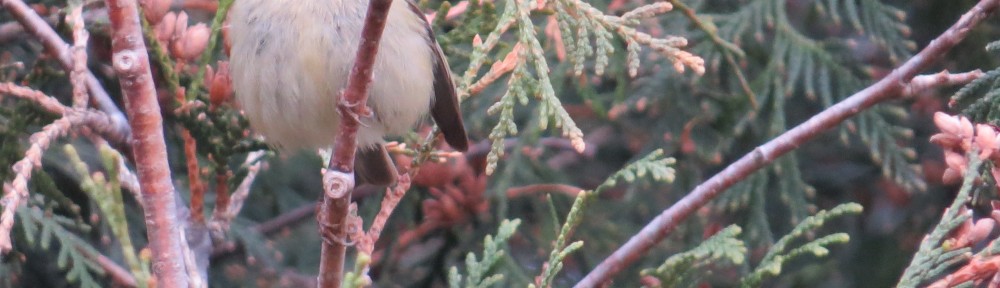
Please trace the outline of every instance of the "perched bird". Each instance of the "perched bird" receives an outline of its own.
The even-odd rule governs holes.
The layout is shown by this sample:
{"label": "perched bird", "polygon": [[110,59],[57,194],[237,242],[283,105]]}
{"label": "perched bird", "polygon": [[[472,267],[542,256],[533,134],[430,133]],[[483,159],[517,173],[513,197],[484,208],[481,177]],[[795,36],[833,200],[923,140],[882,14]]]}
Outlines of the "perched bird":
{"label": "perched bird", "polygon": [[[369,0],[240,0],[235,3],[229,14],[229,28],[231,75],[236,97],[253,129],[265,137],[267,142],[285,151],[331,147],[340,121],[336,106],[353,65]],[[401,134],[411,130],[428,111],[443,133],[447,143],[456,150],[466,151],[468,143],[449,66],[423,14],[414,3],[407,0],[397,0],[392,2],[374,66],[374,76],[367,104],[373,112],[372,117],[364,117],[357,136],[358,146],[356,173],[359,181],[380,185],[395,183],[395,168],[383,144],[383,136]]]}

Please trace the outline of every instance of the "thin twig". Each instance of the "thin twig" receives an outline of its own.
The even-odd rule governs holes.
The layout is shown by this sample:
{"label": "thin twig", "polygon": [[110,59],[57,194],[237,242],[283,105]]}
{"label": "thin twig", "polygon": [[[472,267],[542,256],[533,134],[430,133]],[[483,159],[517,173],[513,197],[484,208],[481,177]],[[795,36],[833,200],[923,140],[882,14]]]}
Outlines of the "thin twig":
{"label": "thin twig", "polygon": [[[292,227],[300,222],[309,218],[316,212],[316,207],[315,203],[306,204],[285,212],[264,222],[249,227],[248,230],[266,236],[270,235],[288,228]],[[211,259],[215,259],[238,250],[242,246],[238,243],[227,241],[215,247],[212,252]],[[215,227],[209,227],[213,229],[218,229]]]}
{"label": "thin twig", "polygon": [[902,97],[907,84],[918,74],[966,37],[971,29],[997,10],[1000,5],[1000,0],[982,0],[946,31],[919,53],[881,80],[835,105],[825,110],[774,139],[758,147],[700,185],[680,200],[656,217],[626,243],[586,275],[575,287],[595,287],[607,282],[616,274],[641,257],[652,247],[661,241],[685,219],[725,190],[781,156],[797,148],[807,141],[834,127],[850,117],[855,115],[880,102]]}
{"label": "thin twig", "polygon": [[183,1],[173,1],[172,9],[179,10],[202,10],[208,12],[214,12],[218,9],[219,5],[218,1],[212,0],[185,0]]}
{"label": "thin twig", "polygon": [[[57,58],[65,70],[73,71],[73,61],[69,47],[51,27],[32,9],[21,0],[0,0],[3,8],[13,16],[26,30],[39,39],[48,52]],[[126,118],[118,108],[95,76],[88,70],[86,74],[86,84],[99,109],[111,116],[115,124],[115,133],[119,137],[113,137],[112,140],[125,140],[130,133]]]}
{"label": "thin twig", "polygon": [[263,162],[258,160],[267,152],[264,151],[255,151],[248,154],[244,163],[247,167],[247,173],[240,184],[232,194],[229,200],[230,202],[227,208],[224,212],[217,211],[213,211],[209,226],[215,235],[221,235],[223,232],[228,230],[231,222],[239,213],[242,208],[245,201],[249,195],[250,189],[258,173]]}
{"label": "thin twig", "polygon": [[[115,285],[122,285],[117,287],[137,287],[137,282],[131,273],[126,269],[119,265],[111,259],[103,255],[97,254],[99,255],[91,255],[101,267],[110,277]],[[80,252],[85,253],[87,252],[83,249],[79,249]]]}
{"label": "thin twig", "polygon": [[983,76],[985,73],[978,69],[969,72],[953,74],[946,70],[935,74],[917,76],[904,87],[902,94],[905,97],[917,96],[920,92],[928,91],[935,87],[965,85]]}
{"label": "thin twig", "polygon": [[[189,284],[189,288],[201,288],[207,284],[202,281],[202,277],[197,264],[194,250],[187,245],[183,245],[182,250],[185,266],[185,270],[188,276]],[[184,243],[188,243],[187,232],[185,229],[180,229],[180,238]]]}
{"label": "thin twig", "polygon": [[232,172],[225,168],[218,168],[215,177],[216,182],[215,185],[215,195],[216,193],[215,206],[212,218],[215,218],[214,214],[227,213],[230,201],[230,193],[228,183],[229,178],[232,176]]}
{"label": "thin twig", "polygon": [[294,224],[307,218],[315,213],[316,208],[314,204],[307,204],[285,212],[269,220],[253,226],[249,229],[263,235],[268,235],[279,231],[283,228],[287,228]]}
{"label": "thin twig", "polygon": [[86,108],[89,100],[86,85],[87,61],[87,49],[86,45],[89,38],[89,34],[85,29],[82,15],[83,5],[78,2],[76,7],[72,7],[70,12],[66,17],[68,22],[72,24],[74,43],[72,49],[72,57],[73,67],[70,74],[73,93],[73,107],[79,109]]}
{"label": "thin twig", "polygon": [[111,138],[116,136],[117,128],[114,120],[105,113],[90,109],[75,109],[67,107],[54,98],[43,93],[37,90],[7,82],[0,83],[0,100],[5,95],[11,95],[23,99],[31,101],[35,103],[45,110],[55,114],[59,114],[64,116],[75,115],[71,120],[81,125],[85,125],[89,128],[107,138]]}
{"label": "thin twig", "polygon": [[[183,127],[178,127],[183,141],[184,158],[186,165],[190,195],[190,218],[193,223],[205,224],[204,209],[204,204],[205,186],[201,178],[201,174],[197,151],[197,144],[189,130]],[[185,103],[183,89],[174,90],[175,100],[179,103]],[[154,46],[159,44],[154,43]]]}
{"label": "thin twig", "polygon": [[347,86],[338,102],[338,109],[341,121],[334,145],[334,154],[323,174],[324,196],[320,207],[319,218],[320,230],[329,233],[324,233],[318,279],[318,287],[339,287],[343,279],[346,248],[347,223],[351,198],[351,191],[354,187],[354,161],[357,145],[356,137],[360,115],[368,115],[367,102],[369,87],[373,77],[374,63],[392,0],[371,0],[369,4],[354,65],[348,78]]}
{"label": "thin twig", "polygon": [[64,114],[69,108],[62,104],[56,99],[47,95],[40,91],[8,82],[0,83],[0,98],[3,95],[10,95],[33,102],[48,112],[60,115]]}
{"label": "thin twig", "polygon": [[357,245],[360,252],[372,255],[374,250],[374,245],[378,240],[392,212],[399,203],[409,189],[412,182],[409,173],[399,173],[397,184],[392,187],[387,189],[382,201],[380,209],[368,231]]}
{"label": "thin twig", "polygon": [[506,191],[506,198],[514,198],[530,194],[545,192],[557,192],[571,197],[575,197],[584,190],[578,187],[564,184],[537,184],[531,185],[511,188]]}
{"label": "thin twig", "polygon": [[53,140],[69,132],[72,126],[72,121],[67,117],[63,117],[45,126],[42,130],[31,135],[29,139],[30,145],[23,158],[11,166],[15,175],[12,181],[3,185],[4,194],[0,202],[3,207],[3,211],[0,215],[0,255],[5,254],[12,249],[10,234],[17,208],[28,198],[28,183],[31,179],[33,171],[41,165],[41,158],[43,153],[49,146]]}
{"label": "thin twig", "polygon": [[120,0],[106,0],[112,31],[112,64],[119,78],[125,101],[134,137],[133,150],[136,155],[142,155],[135,158],[144,203],[148,237],[153,257],[152,265],[159,287],[188,287],[188,277],[184,270],[183,246],[188,245],[181,240],[180,230],[183,226],[177,214],[175,193],[171,180],[171,171],[168,163],[159,104],[157,100],[147,52],[142,36],[137,5],[136,1]]}

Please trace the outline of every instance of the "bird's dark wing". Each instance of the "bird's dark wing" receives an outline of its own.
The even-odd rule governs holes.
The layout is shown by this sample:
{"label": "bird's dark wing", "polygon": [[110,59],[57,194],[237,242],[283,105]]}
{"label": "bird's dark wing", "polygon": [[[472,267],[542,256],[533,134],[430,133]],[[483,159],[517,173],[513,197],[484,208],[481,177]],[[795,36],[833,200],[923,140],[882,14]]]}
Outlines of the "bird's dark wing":
{"label": "bird's dark wing", "polygon": [[432,29],[420,9],[411,1],[405,1],[413,11],[425,25],[433,54],[434,98],[430,113],[432,117],[442,132],[446,141],[453,149],[464,152],[468,149],[469,143],[464,126],[456,90],[448,63],[434,36]]}

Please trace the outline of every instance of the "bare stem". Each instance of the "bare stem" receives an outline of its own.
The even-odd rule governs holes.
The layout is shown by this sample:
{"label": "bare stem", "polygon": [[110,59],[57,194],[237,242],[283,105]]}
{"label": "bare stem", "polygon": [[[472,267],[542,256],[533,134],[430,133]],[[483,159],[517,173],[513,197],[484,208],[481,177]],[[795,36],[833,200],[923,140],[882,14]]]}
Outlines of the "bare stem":
{"label": "bare stem", "polygon": [[368,231],[358,244],[358,250],[362,253],[373,255],[374,251],[374,245],[378,240],[392,212],[399,203],[411,185],[411,180],[408,173],[400,173],[398,183],[393,187],[387,189],[382,201],[380,209]]}
{"label": "bare stem", "polygon": [[985,73],[978,69],[973,71],[961,73],[951,73],[946,70],[935,74],[917,76],[904,87],[903,96],[908,97],[918,96],[921,92],[929,91],[933,88],[947,86],[965,85],[983,76]]}
{"label": "bare stem", "polygon": [[372,80],[374,63],[392,0],[371,0],[369,5],[353,68],[348,79],[348,85],[341,96],[338,107],[341,122],[334,146],[334,154],[323,177],[325,193],[320,207],[319,224],[327,239],[323,242],[318,280],[318,287],[340,287],[343,278],[347,233],[351,191],[354,186],[353,180],[354,162],[357,145],[356,136],[359,124],[358,117],[370,113],[366,107],[369,86]]}
{"label": "bare stem", "polygon": [[106,0],[112,31],[113,67],[119,76],[131,128],[134,134],[134,150],[136,163],[145,209],[148,237],[153,256],[153,271],[156,276],[158,286],[167,287],[188,287],[188,280],[184,265],[183,242],[180,233],[181,221],[177,216],[175,198],[164,140],[161,110],[158,104],[147,52],[143,39],[136,1],[122,0]]}
{"label": "bare stem", "polygon": [[[228,231],[230,223],[239,213],[243,206],[243,204],[249,195],[250,189],[260,169],[263,161],[258,159],[264,156],[265,151],[256,151],[248,154],[244,164],[247,168],[248,172],[240,184],[230,196],[229,203],[225,211],[213,211],[209,226],[216,235],[223,235],[223,232]],[[316,207],[311,207],[310,212]]]}
{"label": "bare stem", "polygon": [[87,78],[87,43],[89,35],[85,29],[84,20],[82,16],[83,5],[76,5],[76,7],[71,7],[71,11],[67,16],[67,22],[71,23],[74,37],[74,43],[72,49],[72,58],[73,66],[70,75],[73,91],[73,107],[81,109],[87,107],[89,97],[86,86]]}
{"label": "bare stem", "polygon": [[881,80],[818,114],[774,139],[758,147],[700,185],[679,201],[664,211],[581,280],[575,287],[595,287],[607,282],[616,274],[642,256],[653,246],[660,242],[684,220],[709,201],[736,183],[783,155],[795,149],[806,142],[839,124],[843,121],[881,102],[902,97],[911,80],[967,36],[970,30],[994,12],[1000,7],[1000,0],[983,0],[960,18],[954,25],[933,41],[919,53]]}

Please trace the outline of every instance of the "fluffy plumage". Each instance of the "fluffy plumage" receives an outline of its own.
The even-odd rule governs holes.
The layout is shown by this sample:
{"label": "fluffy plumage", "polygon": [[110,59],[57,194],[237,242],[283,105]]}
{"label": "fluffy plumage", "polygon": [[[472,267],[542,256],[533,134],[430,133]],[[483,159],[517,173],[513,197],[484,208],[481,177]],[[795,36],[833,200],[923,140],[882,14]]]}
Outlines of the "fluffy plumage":
{"label": "fluffy plumage", "polygon": [[[335,106],[339,93],[345,86],[354,61],[368,2],[364,0],[239,0],[229,14],[232,77],[236,95],[254,130],[262,135],[271,143],[286,150],[330,147],[340,120]],[[358,135],[358,145],[363,155],[385,155],[378,152],[384,136],[405,133],[430,110],[453,148],[464,151],[468,145],[450,71],[423,15],[408,0],[396,0],[391,7],[374,68],[374,77],[368,101],[375,117],[363,120]],[[390,163],[379,159],[359,158],[360,166]],[[374,171],[384,171],[386,167],[377,167]]]}

